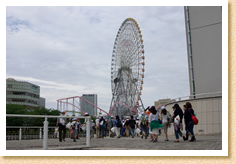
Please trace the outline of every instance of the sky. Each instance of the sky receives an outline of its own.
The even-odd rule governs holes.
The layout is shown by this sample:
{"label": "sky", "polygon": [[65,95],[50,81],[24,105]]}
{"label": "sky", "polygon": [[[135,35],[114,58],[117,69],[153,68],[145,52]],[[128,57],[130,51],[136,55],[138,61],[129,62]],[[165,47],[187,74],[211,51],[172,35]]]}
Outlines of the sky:
{"label": "sky", "polygon": [[184,14],[184,6],[85,6],[61,6],[57,7],[49,6],[35,7],[27,6],[6,6],[6,78],[12,78],[29,82],[40,86],[40,97],[46,98],[46,108],[57,108],[57,99],[75,96],[80,96],[83,94],[98,94],[98,106],[108,112],[110,105],[112,96],[111,87],[111,60],[114,43],[118,30],[125,19],[130,17],[136,20],[140,28],[143,39],[145,54],[145,66],[144,81],[141,99],[145,107],[154,105],[154,101],[161,99],[182,97],[190,95],[185,27]]}

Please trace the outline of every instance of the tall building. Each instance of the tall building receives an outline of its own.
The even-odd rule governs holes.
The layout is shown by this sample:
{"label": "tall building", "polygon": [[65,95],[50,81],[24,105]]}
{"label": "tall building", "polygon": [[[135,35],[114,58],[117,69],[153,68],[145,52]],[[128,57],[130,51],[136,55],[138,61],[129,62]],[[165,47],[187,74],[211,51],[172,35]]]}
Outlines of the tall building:
{"label": "tall building", "polygon": [[[185,16],[186,34],[188,57],[188,61],[190,90],[190,94],[193,95],[199,94],[208,93],[222,92],[222,6],[185,6],[184,9]],[[215,96],[214,94],[208,96]]]}
{"label": "tall building", "polygon": [[[87,112],[90,116],[93,115],[91,116],[97,115],[97,108],[86,102],[82,100],[80,101],[81,109],[85,112]],[[88,101],[96,106],[97,106],[97,94],[84,94],[83,93],[82,98]]]}
{"label": "tall building", "polygon": [[22,81],[16,81],[16,80],[12,78],[8,78],[7,80],[6,78],[6,103],[8,104],[12,104],[23,105],[30,108],[35,108],[39,107],[40,97],[40,86],[28,82]]}
{"label": "tall building", "polygon": [[42,107],[46,108],[45,107],[45,98],[41,97],[40,98],[39,106]]}

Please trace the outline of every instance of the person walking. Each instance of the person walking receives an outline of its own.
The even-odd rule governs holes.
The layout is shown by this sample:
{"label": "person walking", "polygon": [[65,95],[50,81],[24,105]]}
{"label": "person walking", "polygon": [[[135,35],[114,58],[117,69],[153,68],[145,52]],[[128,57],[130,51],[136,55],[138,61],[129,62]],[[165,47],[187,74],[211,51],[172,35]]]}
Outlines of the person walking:
{"label": "person walking", "polygon": [[96,136],[98,140],[99,137],[99,117],[97,116],[95,121],[96,131]]}
{"label": "person walking", "polygon": [[114,133],[110,130],[114,127],[113,124],[114,120],[113,117],[112,115],[108,123],[109,131],[111,139],[112,138],[114,137]]}
{"label": "person walking", "polygon": [[134,137],[134,133],[136,122],[133,118],[133,116],[131,116],[131,119],[129,120],[130,132],[133,139]]}
{"label": "person walking", "polygon": [[101,115],[101,117],[99,121],[99,130],[100,134],[99,138],[102,138],[100,137],[104,138],[105,134],[104,130],[105,128],[105,118],[104,120],[103,115]]}
{"label": "person walking", "polygon": [[180,120],[179,119],[179,124],[178,124],[174,121],[173,120],[174,124],[173,122],[174,129],[176,140],[173,142],[179,142],[179,137],[180,135],[183,139],[184,141],[185,139],[185,138],[181,131],[182,130],[183,130],[182,120],[183,116],[183,112],[181,108],[180,108],[178,104],[176,104],[172,107],[174,111],[174,112],[171,118],[172,120],[179,116]]}
{"label": "person walking", "polygon": [[161,110],[162,108],[160,115],[160,116],[162,119],[162,123],[164,127],[164,133],[166,138],[165,141],[169,141],[168,137],[167,130],[169,126],[169,123],[167,117],[167,111],[164,105],[163,107],[162,105]]}
{"label": "person walking", "polygon": [[114,125],[117,138],[120,138],[120,130],[122,126],[121,120],[120,119],[118,115],[117,115],[115,120],[114,121]]}
{"label": "person walking", "polygon": [[125,130],[126,134],[126,137],[130,137],[130,127],[129,118],[127,117],[124,123],[125,125],[125,126],[126,132]]}
{"label": "person walking", "polygon": [[153,139],[150,140],[150,142],[158,142],[158,138],[159,130],[160,128],[165,127],[163,125],[159,123],[158,119],[159,115],[159,111],[158,113],[154,106],[153,106],[148,110],[151,112],[149,116],[149,125],[148,123],[149,128],[149,132],[151,135]]}
{"label": "person walking", "polygon": [[77,131],[77,135],[76,139],[79,139],[80,128],[81,124],[79,117],[77,120],[78,124],[78,128],[77,126],[78,130]]}
{"label": "person walking", "polygon": [[76,139],[78,132],[78,128],[79,122],[77,122],[77,118],[74,118],[70,128],[70,130],[74,131],[73,132],[73,138],[74,138],[73,142],[77,142]]}
{"label": "person walking", "polygon": [[144,112],[141,113],[140,121],[140,125],[142,134],[141,138],[142,140],[144,136],[146,140],[147,138],[147,134],[148,120],[144,115]]}
{"label": "person walking", "polygon": [[184,114],[184,118],[186,126],[186,133],[188,133],[187,137],[186,135],[187,139],[189,134],[190,136],[191,138],[189,142],[192,142],[196,140],[196,138],[195,138],[193,130],[194,124],[192,120],[192,115],[194,115],[194,109],[193,111],[192,106],[190,102],[186,102],[186,108]]}
{"label": "person walking", "polygon": [[[66,123],[67,125],[66,118],[63,118],[63,116],[65,116],[66,111],[63,110],[60,115],[61,117],[62,115],[62,117],[57,119],[56,127],[60,126],[59,127],[59,142],[62,142],[62,138],[65,143],[66,129],[66,125],[65,127]],[[62,137],[62,133],[63,131],[63,135]]]}
{"label": "person walking", "polygon": [[105,119],[105,123],[104,132],[105,133],[104,137],[108,136],[107,135],[106,136],[108,128],[108,124],[107,119]]}

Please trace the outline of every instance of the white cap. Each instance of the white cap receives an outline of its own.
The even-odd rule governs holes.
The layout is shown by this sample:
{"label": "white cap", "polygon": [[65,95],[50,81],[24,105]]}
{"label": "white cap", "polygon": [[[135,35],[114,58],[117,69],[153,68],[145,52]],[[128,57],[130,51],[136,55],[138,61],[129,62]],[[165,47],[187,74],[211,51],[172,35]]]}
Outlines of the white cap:
{"label": "white cap", "polygon": [[73,120],[77,120],[77,118],[73,118]]}
{"label": "white cap", "polygon": [[164,110],[165,108],[165,106],[162,106],[161,109]]}
{"label": "white cap", "polygon": [[103,117],[103,115],[100,116]]}
{"label": "white cap", "polygon": [[143,115],[144,115],[144,112],[140,113]]}
{"label": "white cap", "polygon": [[66,113],[66,111],[64,110],[62,111],[60,112],[62,113]]}
{"label": "white cap", "polygon": [[92,122],[94,121],[92,120],[91,120]]}
{"label": "white cap", "polygon": [[110,117],[113,118],[113,116]]}
{"label": "white cap", "polygon": [[87,112],[83,115],[89,115]]}

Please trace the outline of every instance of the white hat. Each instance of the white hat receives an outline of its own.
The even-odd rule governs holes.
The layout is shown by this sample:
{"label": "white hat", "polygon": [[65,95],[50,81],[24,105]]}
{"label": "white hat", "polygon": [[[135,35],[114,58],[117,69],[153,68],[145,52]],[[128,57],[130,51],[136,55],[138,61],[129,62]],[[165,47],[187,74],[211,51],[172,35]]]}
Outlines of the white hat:
{"label": "white hat", "polygon": [[161,109],[164,110],[165,108],[165,106],[162,106]]}
{"label": "white hat", "polygon": [[144,115],[144,112],[140,113],[143,115]]}
{"label": "white hat", "polygon": [[103,117],[103,115],[100,116]]}
{"label": "white hat", "polygon": [[73,120],[77,120],[77,118],[73,118]]}
{"label": "white hat", "polygon": [[66,113],[66,111],[64,110],[62,111],[60,112],[62,113]]}
{"label": "white hat", "polygon": [[96,116],[96,118],[99,118],[99,116]]}
{"label": "white hat", "polygon": [[83,115],[89,115],[87,112]]}
{"label": "white hat", "polygon": [[110,117],[113,118],[113,116]]}
{"label": "white hat", "polygon": [[94,121],[92,120],[91,120],[92,122]]}

